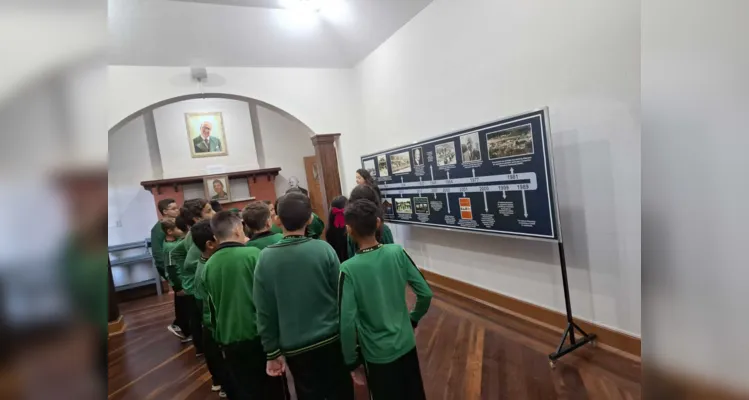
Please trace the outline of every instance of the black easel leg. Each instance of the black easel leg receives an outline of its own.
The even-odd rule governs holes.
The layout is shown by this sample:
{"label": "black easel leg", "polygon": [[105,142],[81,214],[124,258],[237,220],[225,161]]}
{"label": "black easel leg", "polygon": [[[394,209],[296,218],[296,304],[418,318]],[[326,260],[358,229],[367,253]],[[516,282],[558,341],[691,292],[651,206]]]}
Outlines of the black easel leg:
{"label": "black easel leg", "polygon": [[[588,334],[577,325],[573,321],[567,274],[566,262],[563,243],[559,241],[559,251],[565,301],[567,324],[556,352],[549,355],[550,362],[553,367],[555,361],[563,356],[588,343],[595,340],[596,334]],[[575,334],[575,329],[581,334],[581,338],[576,341]],[[568,337],[570,342],[569,346],[564,347]]]}

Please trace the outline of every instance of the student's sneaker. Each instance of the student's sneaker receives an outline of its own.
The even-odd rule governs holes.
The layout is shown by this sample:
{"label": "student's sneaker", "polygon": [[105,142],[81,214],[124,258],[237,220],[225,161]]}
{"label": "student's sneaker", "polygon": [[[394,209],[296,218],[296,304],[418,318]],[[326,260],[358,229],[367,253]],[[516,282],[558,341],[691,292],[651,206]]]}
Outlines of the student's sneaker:
{"label": "student's sneaker", "polygon": [[227,395],[222,389],[219,393],[219,397],[222,398],[226,398],[227,396]]}
{"label": "student's sneaker", "polygon": [[218,392],[222,391],[222,389],[221,385],[212,385],[211,390],[213,392]]}
{"label": "student's sneaker", "polygon": [[167,327],[168,330],[172,333],[179,338],[183,340],[186,339],[185,335],[182,333],[181,328],[177,326],[172,324]]}
{"label": "student's sneaker", "polygon": [[183,334],[183,340],[182,338],[181,343],[189,343],[193,341],[193,340],[192,336],[186,337],[185,338]]}

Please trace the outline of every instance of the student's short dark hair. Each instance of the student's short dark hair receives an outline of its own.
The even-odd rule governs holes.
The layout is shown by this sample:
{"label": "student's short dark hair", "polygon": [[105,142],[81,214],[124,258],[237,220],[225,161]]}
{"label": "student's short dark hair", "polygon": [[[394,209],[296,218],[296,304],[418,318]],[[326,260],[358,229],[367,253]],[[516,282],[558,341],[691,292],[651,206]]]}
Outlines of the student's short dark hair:
{"label": "student's short dark hair", "polygon": [[378,208],[374,202],[364,199],[354,200],[349,202],[345,209],[344,215],[346,224],[351,227],[352,231],[358,236],[363,237],[374,236],[377,230]]}
{"label": "student's short dark hair", "polygon": [[211,200],[210,202],[212,209],[216,212],[218,212],[222,210],[222,207],[218,200]]}
{"label": "student's short dark hair", "polygon": [[267,205],[270,206],[274,204],[272,201],[268,200],[263,200],[262,202]]}
{"label": "student's short dark hair", "polygon": [[268,205],[263,202],[257,201],[258,202],[253,202],[247,205],[242,212],[242,220],[249,229],[254,232],[264,228],[267,220],[270,218],[270,210]]}
{"label": "student's short dark hair", "polygon": [[174,221],[176,226],[181,230],[186,233],[189,229],[189,226],[185,217],[181,215],[180,215],[176,217]]}
{"label": "student's short dark hair", "polygon": [[215,214],[211,220],[210,225],[214,236],[220,241],[226,240],[231,236],[235,226],[242,225],[242,221],[240,217],[237,213],[230,211],[222,211]]}
{"label": "student's short dark hair", "polygon": [[165,218],[160,221],[160,224],[162,229],[165,234],[168,234],[168,231],[177,228],[175,221],[171,219]]}
{"label": "student's short dark hair", "polygon": [[177,202],[175,200],[170,198],[160,200],[157,204],[157,206],[161,215],[164,215],[165,210],[167,210],[170,204],[175,203]]}
{"label": "student's short dark hair", "polygon": [[195,199],[190,199],[184,202],[183,206],[180,210],[180,215],[184,217],[187,224],[191,226],[195,223],[194,218],[201,219],[202,217],[202,211],[205,206],[208,202],[204,199],[200,198],[193,198]]}
{"label": "student's short dark hair", "polygon": [[298,192],[290,192],[278,199],[276,212],[286,230],[291,231],[301,230],[309,220],[312,212],[311,204],[309,198],[302,193]]}
{"label": "student's short dark hair", "polygon": [[352,202],[358,200],[365,199],[370,201],[376,204],[378,200],[378,196],[374,188],[368,185],[364,184],[360,184],[355,187],[351,192],[349,197],[349,201]]}
{"label": "student's short dark hair", "polygon": [[213,231],[211,227],[211,221],[203,220],[196,223],[191,229],[191,233],[194,243],[201,252],[204,252],[208,241],[215,241]]}

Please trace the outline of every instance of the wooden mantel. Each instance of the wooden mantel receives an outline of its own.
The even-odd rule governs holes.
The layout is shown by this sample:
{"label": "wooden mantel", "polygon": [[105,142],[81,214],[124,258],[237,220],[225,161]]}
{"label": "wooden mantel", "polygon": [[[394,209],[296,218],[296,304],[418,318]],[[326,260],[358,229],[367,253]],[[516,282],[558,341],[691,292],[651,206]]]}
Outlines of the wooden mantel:
{"label": "wooden mantel", "polygon": [[146,181],[142,181],[141,184],[145,190],[152,192],[155,188],[155,194],[161,194],[161,187],[172,187],[175,192],[179,192],[179,187],[186,184],[198,183],[202,184],[205,178],[215,177],[228,175],[229,178],[245,178],[252,179],[253,183],[257,182],[258,178],[266,178],[268,182],[275,181],[275,177],[278,175],[281,168],[269,168],[254,170],[237,171],[218,174],[204,175],[184,177],[164,179]]}

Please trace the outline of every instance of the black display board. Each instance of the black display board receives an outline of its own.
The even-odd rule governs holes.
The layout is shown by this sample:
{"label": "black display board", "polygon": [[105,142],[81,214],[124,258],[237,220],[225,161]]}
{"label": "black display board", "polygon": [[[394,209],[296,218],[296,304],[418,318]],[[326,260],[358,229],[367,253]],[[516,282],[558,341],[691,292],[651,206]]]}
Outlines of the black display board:
{"label": "black display board", "polygon": [[361,157],[362,167],[368,169],[381,188],[385,221],[492,234],[561,241],[557,218],[547,109],[541,109],[384,151]]}

